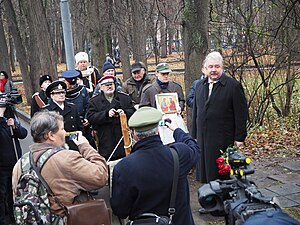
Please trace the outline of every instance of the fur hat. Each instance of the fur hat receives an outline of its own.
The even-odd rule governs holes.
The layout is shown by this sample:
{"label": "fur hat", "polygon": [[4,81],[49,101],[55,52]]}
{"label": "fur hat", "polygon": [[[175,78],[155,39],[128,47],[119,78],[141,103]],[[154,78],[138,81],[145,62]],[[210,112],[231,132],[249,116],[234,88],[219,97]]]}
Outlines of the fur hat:
{"label": "fur hat", "polygon": [[114,69],[115,71],[115,67],[109,62],[105,62],[102,67],[102,73],[103,73],[109,69]]}
{"label": "fur hat", "polygon": [[78,52],[75,56],[75,61],[77,65],[80,61],[84,61],[89,62],[88,54],[84,52]]}
{"label": "fur hat", "polygon": [[52,81],[52,77],[49,75],[42,75],[40,78],[39,82],[40,86],[42,85],[44,81],[49,80],[51,83]]}

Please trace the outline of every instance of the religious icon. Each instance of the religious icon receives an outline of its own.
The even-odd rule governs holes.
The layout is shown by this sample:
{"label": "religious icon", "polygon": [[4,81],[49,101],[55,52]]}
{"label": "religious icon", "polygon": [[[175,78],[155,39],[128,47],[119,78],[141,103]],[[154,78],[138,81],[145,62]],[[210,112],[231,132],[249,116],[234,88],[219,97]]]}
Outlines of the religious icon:
{"label": "religious icon", "polygon": [[178,97],[177,93],[162,93],[164,94],[159,94],[155,95],[157,109],[161,111],[162,113],[167,114],[177,113],[177,109],[179,109],[179,104]]}

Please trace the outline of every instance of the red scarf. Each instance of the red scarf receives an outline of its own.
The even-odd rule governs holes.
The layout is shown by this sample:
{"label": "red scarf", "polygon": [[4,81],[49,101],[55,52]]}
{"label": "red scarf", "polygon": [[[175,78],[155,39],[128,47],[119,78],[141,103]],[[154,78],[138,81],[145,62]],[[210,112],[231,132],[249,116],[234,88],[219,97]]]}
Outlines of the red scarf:
{"label": "red scarf", "polygon": [[7,83],[8,79],[1,79],[0,82],[0,91],[3,92],[4,92],[5,88],[5,84]]}

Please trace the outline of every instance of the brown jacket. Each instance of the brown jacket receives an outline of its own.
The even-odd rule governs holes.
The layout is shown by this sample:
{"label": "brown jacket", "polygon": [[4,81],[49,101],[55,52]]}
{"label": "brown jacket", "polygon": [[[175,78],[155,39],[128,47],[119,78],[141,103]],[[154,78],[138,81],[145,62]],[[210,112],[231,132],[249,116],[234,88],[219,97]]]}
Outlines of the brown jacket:
{"label": "brown jacket", "polygon": [[[51,156],[44,166],[41,173],[47,183],[60,202],[65,205],[71,205],[76,197],[82,194],[81,191],[88,191],[101,188],[106,185],[108,178],[108,171],[106,162],[104,158],[98,154],[98,152],[86,143],[84,143],[78,146],[79,151],[67,150],[64,149]],[[35,143],[30,146],[30,150],[33,154],[34,161],[36,161],[38,156],[48,149],[56,147],[47,143]],[[16,187],[21,174],[20,159],[14,167],[12,182],[14,195],[16,192]],[[64,213],[63,209],[52,199],[50,197],[50,203],[52,211],[54,214],[62,216]]]}

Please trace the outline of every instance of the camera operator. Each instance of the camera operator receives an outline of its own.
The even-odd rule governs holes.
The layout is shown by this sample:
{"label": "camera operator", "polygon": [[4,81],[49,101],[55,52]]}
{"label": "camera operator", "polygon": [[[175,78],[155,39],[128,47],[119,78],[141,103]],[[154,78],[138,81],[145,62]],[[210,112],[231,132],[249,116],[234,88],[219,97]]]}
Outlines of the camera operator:
{"label": "camera operator", "polygon": [[18,123],[12,116],[7,116],[12,113],[10,112],[11,108],[7,106],[6,98],[0,98],[0,141],[1,145],[0,150],[0,225],[5,225],[9,224],[14,223],[13,207],[12,184],[11,186],[12,175],[12,171],[14,166],[18,159],[22,154],[21,146],[18,139],[24,139],[27,135],[27,130]]}

